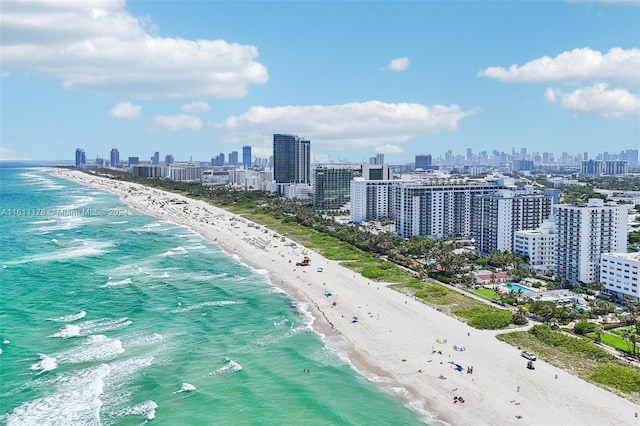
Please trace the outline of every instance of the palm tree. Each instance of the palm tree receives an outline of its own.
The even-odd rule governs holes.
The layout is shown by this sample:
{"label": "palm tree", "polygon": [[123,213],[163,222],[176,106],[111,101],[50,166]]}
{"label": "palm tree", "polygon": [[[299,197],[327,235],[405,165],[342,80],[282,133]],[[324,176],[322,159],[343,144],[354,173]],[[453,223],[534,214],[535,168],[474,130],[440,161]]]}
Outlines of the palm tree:
{"label": "palm tree", "polygon": [[638,340],[638,335],[632,330],[628,329],[623,332],[622,337],[623,339],[627,340],[629,346],[631,350],[633,356],[635,356],[636,350],[636,343]]}
{"label": "palm tree", "polygon": [[597,344],[601,342],[601,338],[604,332],[603,328],[598,324],[597,324],[594,329],[595,340]]}

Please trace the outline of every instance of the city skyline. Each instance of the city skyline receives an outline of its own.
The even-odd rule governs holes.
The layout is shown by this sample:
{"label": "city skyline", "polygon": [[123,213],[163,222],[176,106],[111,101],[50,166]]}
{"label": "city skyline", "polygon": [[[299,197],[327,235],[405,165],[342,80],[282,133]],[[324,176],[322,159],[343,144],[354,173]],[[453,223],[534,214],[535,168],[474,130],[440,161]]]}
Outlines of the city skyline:
{"label": "city skyline", "polygon": [[[90,158],[107,157],[112,146],[124,154],[148,158],[155,152],[172,153],[178,159],[202,159],[252,146],[255,157],[268,158],[274,133],[300,134],[313,142],[311,160],[363,162],[379,153],[390,163],[411,162],[418,154],[431,154],[434,159],[449,149],[458,154],[496,150],[508,153],[523,146],[541,153],[614,153],[637,148],[640,140],[639,16],[638,2],[372,2],[233,3],[229,2],[34,2],[25,7],[17,1],[2,2],[2,143],[0,159],[67,159],[75,148],[82,147]],[[305,31],[284,30],[273,22],[304,22]],[[60,35],[61,26],[71,29]]]}

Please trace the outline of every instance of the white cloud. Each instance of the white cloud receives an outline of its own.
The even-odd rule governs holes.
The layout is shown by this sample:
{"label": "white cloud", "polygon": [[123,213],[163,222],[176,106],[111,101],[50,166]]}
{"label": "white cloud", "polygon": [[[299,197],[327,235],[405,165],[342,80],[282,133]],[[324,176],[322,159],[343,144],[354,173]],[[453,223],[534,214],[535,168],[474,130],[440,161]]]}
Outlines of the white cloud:
{"label": "white cloud", "polygon": [[623,119],[640,119],[640,97],[624,89],[609,89],[606,84],[602,83],[592,86],[578,89],[569,93],[564,93],[559,89],[547,88],[545,95],[545,99],[549,102],[558,102],[562,108],[570,111],[592,113],[608,118]]}
{"label": "white cloud", "polygon": [[196,130],[202,128],[203,124],[201,119],[195,116],[184,114],[180,114],[176,115],[163,115],[155,116],[152,121],[154,125],[162,129],[174,131],[185,129]]}
{"label": "white cloud", "polygon": [[581,48],[563,52],[554,58],[546,56],[534,60],[520,66],[514,64],[507,68],[498,66],[481,70],[478,75],[482,77],[495,78],[505,82],[556,82],[575,83],[605,79],[625,86],[630,85],[636,87],[640,85],[638,74],[640,67],[640,49],[636,48],[626,49],[615,47],[604,54],[599,51],[588,48]]}
{"label": "white cloud", "polygon": [[207,112],[211,109],[208,103],[203,101],[194,101],[187,104],[183,104],[181,107],[182,112],[191,113]]}
{"label": "white cloud", "polygon": [[409,58],[405,56],[406,57],[402,57],[394,59],[393,59],[387,67],[381,68],[384,70],[398,71],[402,71],[406,70],[410,66],[410,62]]}
{"label": "white cloud", "polygon": [[238,143],[251,143],[254,147],[262,142],[265,147],[271,142],[273,133],[285,132],[297,134],[312,141],[314,150],[325,149],[338,150],[351,147],[378,147],[392,143],[396,145],[427,134],[435,134],[456,130],[459,122],[464,118],[477,112],[477,109],[464,111],[457,105],[446,106],[438,105],[430,107],[414,103],[403,103],[393,104],[376,101],[325,106],[320,105],[271,107],[255,106],[240,116],[230,116],[216,127],[228,132],[227,141]]}
{"label": "white cloud", "polygon": [[33,0],[29,1],[3,1],[0,22],[2,29],[0,56],[4,73],[29,73],[58,80],[64,89],[148,98],[212,97],[221,98],[234,98],[246,96],[249,85],[265,83],[268,79],[267,67],[256,61],[258,54],[256,46],[232,43],[222,40],[188,40],[180,38],[155,36],[155,27],[147,17],[136,18],[125,10],[125,0],[85,0],[79,1]]}
{"label": "white cloud", "polygon": [[140,118],[141,112],[141,106],[132,104],[128,102],[122,102],[114,106],[110,111],[111,116],[115,118],[126,119],[135,119]]}
{"label": "white cloud", "polygon": [[10,161],[23,160],[27,159],[27,157],[16,150],[0,146],[0,160],[5,161]]}
{"label": "white cloud", "polygon": [[374,151],[377,153],[382,154],[384,154],[403,153],[405,151],[399,146],[390,144],[386,144],[381,146],[375,147]]}

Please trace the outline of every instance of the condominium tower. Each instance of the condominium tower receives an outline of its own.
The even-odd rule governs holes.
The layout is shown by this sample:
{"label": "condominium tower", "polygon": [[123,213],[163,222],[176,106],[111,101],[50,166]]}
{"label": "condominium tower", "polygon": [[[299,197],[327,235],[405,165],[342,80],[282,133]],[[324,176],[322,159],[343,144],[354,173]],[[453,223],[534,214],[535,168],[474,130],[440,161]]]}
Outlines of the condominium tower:
{"label": "condominium tower", "polygon": [[276,184],[281,184],[310,183],[310,141],[304,140],[296,135],[284,134],[273,134],[273,167],[274,177]]}
{"label": "condominium tower", "polygon": [[537,229],[542,222],[550,217],[552,197],[534,193],[532,187],[526,187],[524,191],[507,189],[498,191],[494,193],[474,196],[472,204],[472,234],[475,239],[476,248],[484,255],[488,255],[497,250],[512,251],[514,244],[514,231]]}
{"label": "condominium tower", "polygon": [[627,224],[628,206],[611,203],[606,203],[601,199],[590,199],[586,205],[555,205],[553,214],[556,227],[556,259],[555,272],[564,282],[576,282],[591,283],[600,280],[600,258],[602,253],[627,252]]}

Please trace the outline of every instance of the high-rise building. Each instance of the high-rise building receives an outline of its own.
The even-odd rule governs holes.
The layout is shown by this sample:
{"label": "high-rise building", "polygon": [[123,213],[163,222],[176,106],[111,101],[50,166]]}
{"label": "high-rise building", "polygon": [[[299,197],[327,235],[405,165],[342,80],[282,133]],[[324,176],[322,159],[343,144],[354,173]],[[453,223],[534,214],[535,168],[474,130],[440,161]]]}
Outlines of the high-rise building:
{"label": "high-rise building", "polygon": [[392,185],[390,196],[396,228],[396,233],[405,238],[410,238],[421,235],[435,238],[450,237],[467,237],[471,235],[471,210],[473,196],[490,193],[505,187],[500,181],[476,181],[462,182],[455,180],[444,181],[436,180],[425,181],[401,181]]}
{"label": "high-rise building", "polygon": [[251,146],[243,146],[242,149],[242,165],[246,167],[251,167],[252,165],[252,153]]}
{"label": "high-rise building", "polygon": [[514,244],[513,251],[524,258],[528,258],[529,269],[535,270],[541,274],[546,275],[553,274],[555,267],[556,243],[555,226],[552,221],[546,221],[541,224],[539,228],[534,230],[522,230],[514,232]]}
{"label": "high-rise building", "polygon": [[532,187],[526,187],[524,191],[502,190],[489,194],[474,196],[472,202],[472,223],[471,227],[476,246],[483,255],[488,255],[497,250],[512,251],[514,244],[514,231],[537,229],[542,222],[550,218],[552,199],[542,194],[535,194]]}
{"label": "high-rise building", "polygon": [[129,166],[130,166],[134,165],[139,164],[139,157],[135,156],[137,157],[128,157],[128,162]]}
{"label": "high-rise building", "polygon": [[390,189],[393,184],[392,180],[367,180],[363,178],[356,178],[351,182],[350,197],[351,206],[350,213],[352,222],[357,223],[365,221],[374,220],[392,215],[392,211],[390,203]]}
{"label": "high-rise building", "polygon": [[620,301],[629,298],[629,302],[634,303],[640,301],[640,253],[603,253],[601,257],[600,270],[600,281],[603,285],[603,293],[607,294]]}
{"label": "high-rise building", "polygon": [[416,155],[415,158],[415,168],[417,169],[421,169],[426,170],[431,166],[432,162],[432,156],[428,154],[427,155],[421,154],[423,155]]}
{"label": "high-rise building", "polygon": [[372,165],[383,165],[384,163],[384,154],[377,153],[375,157],[369,157],[369,164]]}
{"label": "high-rise building", "polygon": [[232,166],[237,166],[238,164],[238,151],[232,151],[228,156],[228,164]]}
{"label": "high-rise building", "polygon": [[314,168],[313,175],[314,207],[321,209],[339,209],[349,202],[351,193],[350,191],[352,179],[360,174],[360,167],[356,165],[325,165]]}
{"label": "high-rise building", "polygon": [[159,152],[156,151],[152,157],[151,155],[151,164],[153,165],[157,165],[160,163],[160,159]]}
{"label": "high-rise building", "polygon": [[75,152],[75,166],[78,167],[82,167],[86,162],[86,157],[85,152],[82,148],[77,148]]}
{"label": "high-rise building", "polygon": [[275,182],[278,184],[295,184],[297,183],[310,184],[310,141],[304,140],[296,135],[284,134],[273,134],[273,169]]}
{"label": "high-rise building", "polygon": [[638,166],[639,164],[639,150],[637,149],[628,149],[628,150],[621,152],[619,156],[620,160],[627,161],[630,166]]}
{"label": "high-rise building", "polygon": [[111,167],[115,167],[116,165],[120,163],[119,150],[116,148],[112,148],[110,155],[110,163]]}
{"label": "high-rise building", "polygon": [[555,272],[563,281],[571,283],[576,282],[591,283],[600,280],[600,258],[602,253],[627,252],[627,224],[628,206],[611,203],[605,204],[602,199],[590,199],[586,205],[555,205],[553,216],[557,231],[556,244],[556,259]]}
{"label": "high-rise building", "polygon": [[167,154],[165,157],[165,164],[170,165],[175,163],[174,156],[171,154]]}
{"label": "high-rise building", "polygon": [[218,156],[214,157],[211,158],[211,166],[224,166],[225,160],[225,155],[224,153],[220,153]]}

